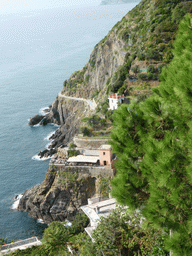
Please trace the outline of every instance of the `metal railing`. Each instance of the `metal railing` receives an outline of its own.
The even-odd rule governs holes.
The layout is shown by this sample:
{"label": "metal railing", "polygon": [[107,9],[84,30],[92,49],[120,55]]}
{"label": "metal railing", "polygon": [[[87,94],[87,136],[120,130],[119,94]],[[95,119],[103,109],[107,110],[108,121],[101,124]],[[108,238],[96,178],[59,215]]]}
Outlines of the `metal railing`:
{"label": "metal railing", "polygon": [[31,243],[36,242],[38,241],[37,237],[34,237],[30,238],[23,240],[8,244],[4,245],[0,247],[0,251],[6,250],[9,249],[19,246]]}

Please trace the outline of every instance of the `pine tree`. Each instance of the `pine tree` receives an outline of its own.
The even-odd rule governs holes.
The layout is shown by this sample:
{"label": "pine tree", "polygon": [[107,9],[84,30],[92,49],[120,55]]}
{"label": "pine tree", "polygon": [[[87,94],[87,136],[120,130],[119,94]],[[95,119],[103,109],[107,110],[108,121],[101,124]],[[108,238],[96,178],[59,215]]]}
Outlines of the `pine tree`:
{"label": "pine tree", "polygon": [[[173,231],[171,238],[167,240],[167,249],[172,250],[174,256],[187,256],[192,255],[192,146],[192,18],[188,13],[180,23],[178,32],[173,51],[174,57],[169,66],[163,69],[159,88],[154,89],[154,95],[137,105],[134,113],[126,112],[127,107],[123,106],[116,111],[114,118],[114,128],[112,134],[112,146],[118,157],[117,168],[118,172],[112,183],[112,196],[116,197],[118,202],[128,205],[132,208],[143,206],[142,214],[157,227],[162,229],[166,227]],[[138,196],[144,195],[144,200],[138,200]],[[140,156],[141,162],[137,163]]]}

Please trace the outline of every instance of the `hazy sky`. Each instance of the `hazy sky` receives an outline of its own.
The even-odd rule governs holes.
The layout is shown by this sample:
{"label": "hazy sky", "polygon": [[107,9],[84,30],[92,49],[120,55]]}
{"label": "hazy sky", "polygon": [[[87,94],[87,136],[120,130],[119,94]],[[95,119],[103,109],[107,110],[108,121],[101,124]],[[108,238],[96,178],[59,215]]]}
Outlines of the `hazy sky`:
{"label": "hazy sky", "polygon": [[75,6],[73,5],[83,6],[88,5],[86,6],[93,5],[99,5],[101,2],[101,0],[0,0],[0,14],[6,13],[10,13],[15,12],[33,10],[38,9],[42,9],[58,7],[65,6]]}

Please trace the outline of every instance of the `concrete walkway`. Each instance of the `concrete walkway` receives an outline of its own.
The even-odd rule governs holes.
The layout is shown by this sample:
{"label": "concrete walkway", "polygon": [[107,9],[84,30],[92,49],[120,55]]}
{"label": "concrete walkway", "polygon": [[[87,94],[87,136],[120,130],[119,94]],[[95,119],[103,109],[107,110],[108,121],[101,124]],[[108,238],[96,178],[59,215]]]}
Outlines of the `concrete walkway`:
{"label": "concrete walkway", "polygon": [[80,101],[85,101],[87,103],[91,110],[95,110],[97,106],[96,102],[94,101],[96,100],[89,100],[82,98],[72,97],[70,96],[66,96],[62,94],[61,95],[61,91],[58,95],[58,97],[61,97],[70,99]]}
{"label": "concrete walkway", "polygon": [[17,250],[17,249],[24,250],[30,247],[40,245],[43,243],[36,237],[34,237],[27,239],[23,240],[8,244],[4,245],[0,248],[0,256],[8,254]]}

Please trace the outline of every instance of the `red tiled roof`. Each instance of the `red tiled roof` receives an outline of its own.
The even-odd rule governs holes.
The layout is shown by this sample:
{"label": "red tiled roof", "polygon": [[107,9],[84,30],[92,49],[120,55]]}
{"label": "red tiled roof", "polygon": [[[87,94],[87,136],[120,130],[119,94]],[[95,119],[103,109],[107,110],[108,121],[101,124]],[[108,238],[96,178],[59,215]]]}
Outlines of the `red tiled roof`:
{"label": "red tiled roof", "polygon": [[124,98],[124,94],[120,95],[116,95],[118,94],[116,93],[108,96],[110,97],[108,98],[117,99]]}

